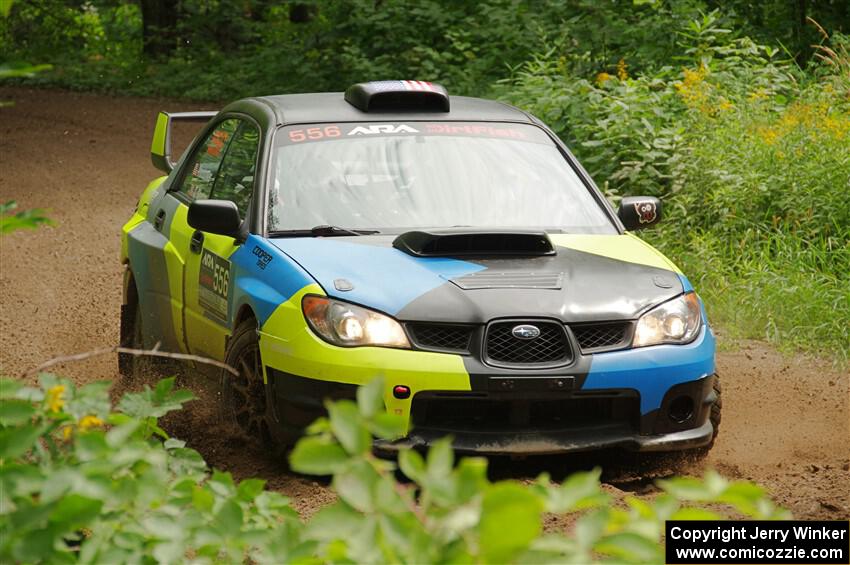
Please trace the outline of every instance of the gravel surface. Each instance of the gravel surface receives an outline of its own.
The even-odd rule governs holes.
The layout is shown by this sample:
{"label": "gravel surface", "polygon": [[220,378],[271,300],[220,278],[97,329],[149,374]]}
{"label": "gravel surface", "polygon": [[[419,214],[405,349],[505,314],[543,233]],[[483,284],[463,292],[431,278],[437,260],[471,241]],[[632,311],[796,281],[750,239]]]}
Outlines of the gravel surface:
{"label": "gravel surface", "polygon": [[[146,183],[157,175],[148,157],[155,112],[216,108],[197,104],[18,88],[0,88],[0,100],[14,100],[14,106],[0,108],[0,201],[17,200],[22,208],[48,208],[57,226],[5,236],[0,241],[0,373],[14,377],[54,356],[85,351],[117,343],[122,269],[119,263],[120,231]],[[777,502],[790,509],[796,517],[814,519],[850,519],[850,375],[834,370],[828,362],[801,355],[789,358],[760,342],[727,343],[721,333],[722,352],[717,355],[724,393],[723,425],[716,445],[708,459],[667,468],[662,462],[613,453],[491,461],[493,477],[526,480],[545,470],[558,479],[573,470],[602,465],[607,491],[649,497],[657,492],[651,480],[675,472],[699,475],[705,468],[714,468],[727,477],[751,479],[765,486]],[[197,378],[183,377],[184,384],[196,390],[200,398],[188,410],[167,422],[170,430],[202,452],[210,463],[239,477],[258,476],[266,479],[270,487],[291,496],[294,507],[307,516],[334,498],[324,481],[293,474],[258,448],[230,438],[217,425],[214,395]],[[115,356],[106,356],[55,368],[78,382],[118,378]],[[558,528],[555,520],[546,527]]]}

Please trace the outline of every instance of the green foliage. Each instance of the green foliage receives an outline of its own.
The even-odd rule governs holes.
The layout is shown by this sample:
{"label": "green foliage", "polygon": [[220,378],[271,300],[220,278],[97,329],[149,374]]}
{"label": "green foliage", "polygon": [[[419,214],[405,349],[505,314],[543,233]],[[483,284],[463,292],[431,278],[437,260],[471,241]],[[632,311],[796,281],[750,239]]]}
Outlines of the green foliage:
{"label": "green foliage", "polygon": [[[212,563],[429,562],[663,562],[662,529],[666,519],[719,518],[721,505],[743,516],[771,519],[788,517],[786,512],[774,506],[761,488],[746,482],[730,482],[711,472],[704,479],[680,478],[659,483],[664,493],[650,501],[627,497],[624,508],[611,506],[611,497],[600,489],[599,470],[575,474],[558,486],[545,474],[529,485],[515,481],[490,482],[485,458],[455,459],[448,439],[440,441],[424,456],[410,449],[399,452],[398,464],[376,457],[371,450],[372,433],[386,440],[402,434],[402,421],[384,411],[380,380],[359,389],[357,404],[347,401],[328,403],[329,418],[316,421],[291,454],[292,469],[308,474],[333,475],[332,485],[339,499],[304,523],[280,494],[265,490],[263,481],[249,478],[237,484],[229,474],[208,469],[198,453],[163,432],[156,419],[181,407],[192,395],[174,388],[174,379],[161,380],[154,389],[125,394],[114,411],[110,409],[107,382],[79,386],[45,373],[36,388],[15,380],[0,378],[0,561],[33,563],[174,562]],[[546,514],[576,515],[572,534],[543,533],[542,521]],[[402,471],[412,482],[398,482],[397,473]]]}
{"label": "green foliage", "polygon": [[[379,380],[359,390],[357,406],[345,401],[329,404],[329,419],[321,419],[312,426],[310,434],[299,442],[290,459],[293,470],[310,474],[334,472],[333,486],[340,500],[318,512],[305,529],[308,537],[319,543],[316,550],[321,558],[350,562],[589,562],[596,560],[623,562],[664,562],[661,540],[665,520],[696,517],[719,519],[721,515],[704,507],[706,503],[726,505],[741,515],[771,519],[788,516],[769,501],[761,488],[746,482],[729,482],[711,471],[704,479],[673,479],[659,483],[664,493],[650,502],[629,497],[625,501],[627,509],[611,507],[611,497],[600,489],[599,470],[575,474],[558,486],[543,474],[532,485],[513,481],[491,482],[487,477],[487,459],[467,456],[456,463],[448,439],[437,442],[424,458],[417,451],[406,449],[398,453],[398,468],[412,483],[398,483],[395,479],[396,465],[362,448],[351,440],[366,435],[380,416],[395,418],[375,409],[382,400]],[[577,515],[571,536],[543,532],[542,520],[545,514]]]}
{"label": "green foliage", "polygon": [[843,200],[850,183],[850,161],[846,149],[850,136],[850,63],[843,35],[832,37],[833,49],[824,45],[825,63],[806,74],[772,48],[734,37],[720,23],[719,13],[710,13],[688,24],[681,32],[680,69],[666,68],[631,78],[623,68],[618,76],[602,73],[592,80],[576,77],[568,60],[556,58],[557,46],[527,62],[500,85],[503,97],[539,116],[569,143],[587,169],[614,201],[621,195],[646,194],[664,197],[667,220],[649,239],[678,261],[706,299],[708,310],[736,334],[823,351],[846,363],[850,355],[850,209]]}
{"label": "green foliage", "polygon": [[199,454],[178,440],[169,438],[156,424],[156,418],[181,407],[192,394],[173,390],[174,379],[162,380],[155,389],[124,395],[117,411],[110,411],[107,382],[75,387],[72,382],[44,374],[37,389],[9,379],[0,380],[0,559],[4,562],[78,562],[85,563],[124,562],[175,562],[190,558],[195,562],[239,562],[248,557],[258,563],[276,563],[298,555],[298,533],[303,527],[284,496],[263,490],[263,482],[254,479],[235,484],[229,474],[209,471]]}
{"label": "green foliage", "polygon": [[0,234],[5,234],[24,229],[35,229],[42,225],[52,225],[52,221],[44,215],[46,211],[39,209],[31,209],[13,213],[17,207],[17,203],[13,201],[9,201],[4,204],[0,204]]}
{"label": "green foliage", "polygon": [[107,90],[143,95],[176,96],[205,100],[225,100],[259,94],[340,90],[357,81],[396,77],[440,81],[456,94],[485,95],[496,81],[543,49],[548,42],[557,42],[570,54],[572,68],[579,76],[615,67],[619,59],[626,59],[632,70],[656,68],[676,53],[676,41],[669,28],[683,26],[706,7],[702,0],[624,3],[616,0],[571,0],[567,2],[496,0],[473,2],[430,0],[420,2],[357,0],[314,3],[312,17],[298,23],[291,20],[292,5],[255,0],[181,1],[169,16],[173,28],[157,30],[157,40],[170,48],[167,57],[142,58],[142,12],[137,4],[99,1],[82,3],[47,0],[38,3],[16,3],[7,22],[0,22],[0,56],[7,59],[50,60],[56,64],[56,72],[36,78],[37,82],[82,89]]}

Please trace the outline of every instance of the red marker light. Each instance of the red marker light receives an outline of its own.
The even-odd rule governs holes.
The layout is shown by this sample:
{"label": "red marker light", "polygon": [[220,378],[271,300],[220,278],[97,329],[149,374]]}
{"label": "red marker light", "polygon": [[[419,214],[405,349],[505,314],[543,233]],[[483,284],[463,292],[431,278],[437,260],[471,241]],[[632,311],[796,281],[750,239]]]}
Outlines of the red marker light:
{"label": "red marker light", "polygon": [[402,385],[396,385],[393,389],[393,396],[398,399],[406,399],[410,397],[411,392],[409,387]]}

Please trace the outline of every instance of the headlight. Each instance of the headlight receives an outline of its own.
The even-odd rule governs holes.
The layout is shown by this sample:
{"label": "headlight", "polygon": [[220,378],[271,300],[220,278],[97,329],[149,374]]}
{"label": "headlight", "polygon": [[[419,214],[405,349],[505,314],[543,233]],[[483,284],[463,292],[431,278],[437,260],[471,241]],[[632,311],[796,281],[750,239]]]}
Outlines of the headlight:
{"label": "headlight", "polygon": [[341,346],[377,346],[403,348],[410,348],[410,344],[402,327],[397,321],[383,314],[351,304],[320,296],[308,295],[302,301],[302,307],[305,317],[313,331],[330,343]]}
{"label": "headlight", "polygon": [[639,347],[666,343],[683,344],[693,340],[699,331],[701,323],[701,312],[699,302],[695,293],[689,292],[679,297],[662,304],[643,315],[638,321],[635,331],[633,342],[633,347]]}

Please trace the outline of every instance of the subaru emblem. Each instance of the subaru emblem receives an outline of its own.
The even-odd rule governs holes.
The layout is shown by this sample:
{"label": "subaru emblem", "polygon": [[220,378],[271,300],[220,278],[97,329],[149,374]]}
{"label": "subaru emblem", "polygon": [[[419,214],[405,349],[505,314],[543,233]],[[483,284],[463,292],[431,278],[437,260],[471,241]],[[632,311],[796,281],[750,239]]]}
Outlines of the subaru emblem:
{"label": "subaru emblem", "polygon": [[519,339],[530,340],[539,337],[541,332],[539,328],[533,325],[518,325],[513,328],[511,332],[513,336]]}

